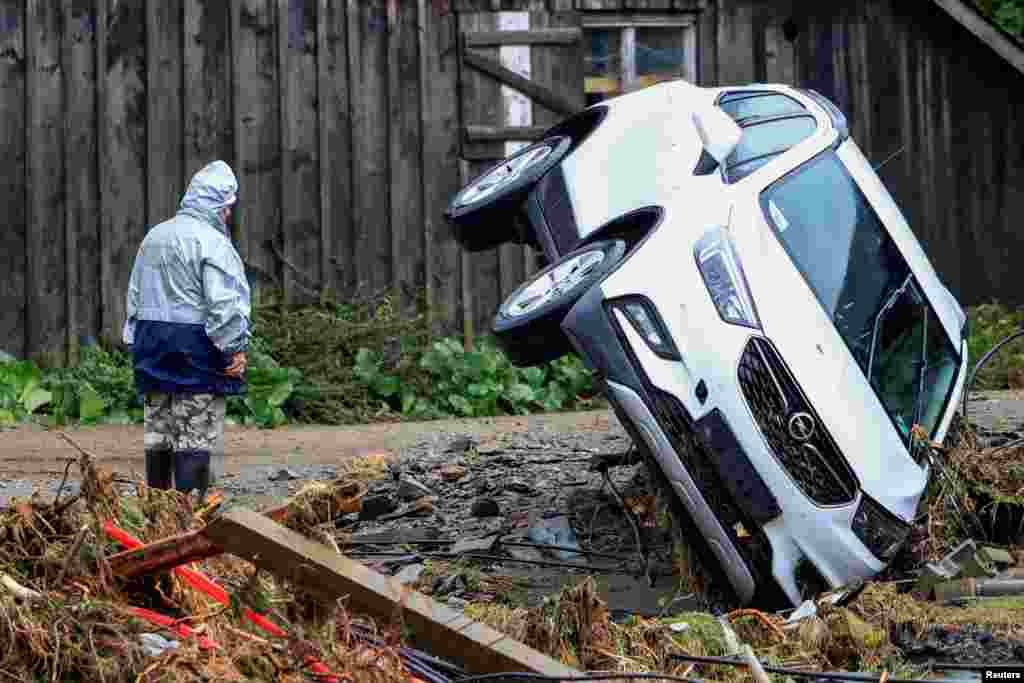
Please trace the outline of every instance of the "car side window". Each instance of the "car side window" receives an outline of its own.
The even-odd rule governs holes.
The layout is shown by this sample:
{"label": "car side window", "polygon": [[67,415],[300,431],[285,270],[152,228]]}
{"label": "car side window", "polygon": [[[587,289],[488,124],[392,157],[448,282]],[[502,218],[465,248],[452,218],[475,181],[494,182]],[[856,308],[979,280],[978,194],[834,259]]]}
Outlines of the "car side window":
{"label": "car side window", "polygon": [[719,102],[719,107],[737,121],[758,117],[770,117],[805,114],[806,110],[800,103],[789,97],[780,94],[748,93],[732,93],[723,97]]}
{"label": "car side window", "polygon": [[738,145],[726,162],[725,173],[727,182],[734,183],[749,175],[778,155],[790,149],[814,134],[816,130],[816,121],[810,114],[757,121],[742,127],[742,136]]}

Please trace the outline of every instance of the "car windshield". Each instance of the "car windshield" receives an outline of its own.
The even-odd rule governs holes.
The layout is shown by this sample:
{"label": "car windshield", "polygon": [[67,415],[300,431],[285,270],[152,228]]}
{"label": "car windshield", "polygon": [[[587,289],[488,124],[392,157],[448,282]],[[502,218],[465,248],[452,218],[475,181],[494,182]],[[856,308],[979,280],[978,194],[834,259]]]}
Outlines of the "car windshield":
{"label": "car windshield", "polygon": [[932,435],[937,427],[953,388],[960,362],[959,354],[913,276],[910,268],[876,214],[834,152],[827,152],[765,190],[761,202],[774,232],[829,316],[909,447],[911,427],[916,422]]}

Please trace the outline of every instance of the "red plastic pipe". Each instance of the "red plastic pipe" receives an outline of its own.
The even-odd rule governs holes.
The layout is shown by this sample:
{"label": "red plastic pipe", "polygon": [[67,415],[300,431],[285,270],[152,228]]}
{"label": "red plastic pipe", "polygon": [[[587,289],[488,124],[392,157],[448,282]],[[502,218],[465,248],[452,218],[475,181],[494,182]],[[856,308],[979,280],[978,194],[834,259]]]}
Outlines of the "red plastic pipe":
{"label": "red plastic pipe", "polygon": [[[181,566],[173,568],[175,573],[194,587],[223,605],[228,606],[230,602],[227,592],[221,587],[202,573],[188,567]],[[187,629],[187,631],[178,630],[179,634],[185,637],[191,634],[191,629],[185,624],[176,624],[174,620],[154,612],[140,608],[133,608],[133,613],[154,623],[170,628]],[[105,521],[103,527],[105,533],[114,540],[129,549],[141,547],[143,543],[109,521]],[[246,608],[243,613],[247,619],[268,633],[283,638],[288,634],[274,623],[250,609]],[[324,665],[315,659],[309,658],[305,663],[311,672],[332,683],[337,683],[339,679]],[[205,648],[220,647],[208,639],[200,638],[200,646]]]}

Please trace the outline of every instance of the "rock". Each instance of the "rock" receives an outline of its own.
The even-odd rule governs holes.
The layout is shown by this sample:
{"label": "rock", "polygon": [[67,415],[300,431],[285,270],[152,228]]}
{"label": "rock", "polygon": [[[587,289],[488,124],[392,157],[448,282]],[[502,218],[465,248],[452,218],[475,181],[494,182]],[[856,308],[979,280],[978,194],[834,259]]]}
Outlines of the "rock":
{"label": "rock", "polygon": [[476,446],[476,442],[471,438],[467,436],[462,436],[454,439],[449,445],[447,449],[448,452],[457,453],[463,453],[468,451]]}
{"label": "rock", "polygon": [[394,512],[379,516],[377,521],[389,521],[410,516],[425,516],[436,513],[435,498],[428,496],[424,496],[411,503],[404,505]]}
{"label": "rock", "polygon": [[464,577],[460,574],[455,574],[445,577],[438,577],[435,581],[433,587],[433,596],[438,597],[450,594],[466,587]]}
{"label": "rock", "polygon": [[364,498],[361,505],[358,519],[361,521],[370,521],[375,520],[384,515],[395,511],[398,507],[398,503],[388,494],[371,496]]}
{"label": "rock", "polygon": [[688,631],[690,627],[689,623],[685,622],[677,622],[669,625],[669,627],[673,632],[678,633],[682,633]]}
{"label": "rock", "polygon": [[501,512],[497,502],[490,498],[478,498],[472,505],[470,511],[471,515],[478,518],[498,516]]}
{"label": "rock", "polygon": [[402,475],[399,481],[397,492],[399,498],[406,501],[413,501],[423,497],[432,495],[431,489],[420,481],[409,475]]}
{"label": "rock", "polygon": [[503,546],[504,550],[515,559],[527,562],[533,562],[542,561],[546,558],[538,549],[526,546]]}
{"label": "rock", "polygon": [[467,472],[467,468],[457,465],[448,465],[441,468],[440,473],[442,479],[447,482],[452,483],[458,481],[464,477]]}
{"label": "rock", "polygon": [[461,611],[467,607],[469,603],[467,600],[453,596],[450,596],[446,601],[449,607]]}
{"label": "rock", "polygon": [[394,578],[404,585],[414,584],[418,579],[425,567],[421,564],[413,564],[405,567],[394,576]]}
{"label": "rock", "polygon": [[504,485],[504,490],[514,492],[523,495],[535,495],[536,491],[535,489],[520,479],[511,479]]}
{"label": "rock", "polygon": [[300,479],[301,476],[289,468],[281,468],[279,471],[267,478],[271,481],[292,481]]}
{"label": "rock", "polygon": [[452,546],[451,551],[453,554],[460,555],[464,553],[483,552],[489,552],[494,546],[497,536],[489,536],[484,538],[470,539],[461,540],[457,542]]}

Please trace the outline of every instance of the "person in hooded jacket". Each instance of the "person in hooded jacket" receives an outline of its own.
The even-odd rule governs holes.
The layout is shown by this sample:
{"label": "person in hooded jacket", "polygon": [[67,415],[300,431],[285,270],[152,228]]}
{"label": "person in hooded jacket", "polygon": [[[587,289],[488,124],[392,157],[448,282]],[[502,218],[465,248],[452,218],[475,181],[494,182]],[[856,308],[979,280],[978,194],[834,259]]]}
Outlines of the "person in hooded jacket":
{"label": "person in hooded jacket", "polygon": [[164,489],[176,488],[186,493],[196,491],[202,501],[211,482],[211,455],[222,448],[226,395],[243,393],[251,313],[250,290],[241,258],[229,238],[228,225],[239,187],[232,169],[222,161],[214,161],[199,171],[191,180],[176,216],[151,228],[143,240],[134,263],[127,294],[127,318],[122,339],[132,350],[136,388],[144,398],[144,442],[147,486]]}

